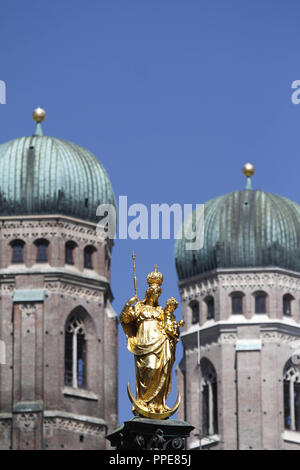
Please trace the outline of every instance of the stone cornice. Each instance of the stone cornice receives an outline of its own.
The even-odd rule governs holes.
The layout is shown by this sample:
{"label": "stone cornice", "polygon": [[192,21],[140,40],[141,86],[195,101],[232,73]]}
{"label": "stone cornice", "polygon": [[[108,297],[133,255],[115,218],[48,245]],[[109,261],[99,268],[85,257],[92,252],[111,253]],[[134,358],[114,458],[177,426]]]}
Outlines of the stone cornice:
{"label": "stone cornice", "polygon": [[51,215],[33,215],[15,216],[17,215],[11,216],[1,216],[0,218],[0,222],[1,226],[6,222],[26,221],[30,221],[32,220],[36,221],[53,220],[60,220],[72,222],[76,224],[80,224],[85,225],[88,227],[95,228],[97,227],[97,223],[95,223],[81,219],[76,218],[69,216],[65,216],[61,214],[55,214]]}
{"label": "stone cornice", "polygon": [[89,243],[101,246],[105,243],[110,250],[114,243],[114,241],[100,235],[97,230],[98,224],[70,217],[57,215],[45,216],[36,216],[15,217],[0,217],[0,239],[8,240],[15,238],[29,239],[46,238],[50,240],[56,237],[61,237],[62,239],[75,240],[78,244],[82,243],[85,244]]}
{"label": "stone cornice", "polygon": [[63,410],[44,410],[44,414],[43,412],[45,418],[57,418],[55,417],[63,418],[67,418],[78,421],[83,422],[87,422],[91,424],[102,425],[106,425],[106,423],[104,419],[91,416],[82,415],[74,413],[62,411]]}
{"label": "stone cornice", "polygon": [[200,296],[201,297],[209,294],[213,294],[218,289],[222,289],[228,291],[243,290],[259,290],[279,288],[285,290],[289,293],[295,293],[300,292],[300,273],[285,270],[278,268],[271,268],[269,269],[245,270],[236,271],[222,270],[214,271],[214,275],[209,276],[196,279],[184,286],[180,287],[182,301],[188,301]]}
{"label": "stone cornice", "polygon": [[102,290],[107,289],[107,285],[109,285],[109,281],[104,277],[95,274],[95,276],[89,276],[82,274],[79,272],[75,274],[62,271],[61,272],[59,268],[55,268],[55,272],[45,272],[44,275],[45,282],[53,282],[57,281],[75,284],[82,286],[98,288]]}
{"label": "stone cornice", "polygon": [[43,420],[44,428],[52,428],[76,432],[98,436],[104,437],[107,431],[107,426],[106,422],[102,419],[88,416],[79,415],[72,413],[60,411],[53,410],[49,411],[45,410],[44,413],[44,418]]}
{"label": "stone cornice", "polygon": [[237,326],[260,325],[260,337],[263,341],[270,342],[282,342],[291,344],[295,343],[295,347],[300,347],[300,326],[289,325],[279,321],[271,321],[266,323],[253,322],[233,323],[227,323],[219,322],[212,326],[205,328],[203,327],[182,333],[181,338],[185,350],[195,350],[198,346],[198,331],[200,331],[200,343],[201,347],[205,345],[222,344],[235,344],[237,337]]}
{"label": "stone cornice", "polygon": [[97,274],[93,271],[94,276],[89,276],[79,271],[75,273],[71,273],[64,269],[59,267],[55,268],[50,266],[51,272],[47,268],[38,270],[30,268],[27,268],[23,266],[22,269],[8,272],[7,269],[0,270],[0,282],[2,283],[10,284],[8,283],[14,284],[15,280],[15,276],[20,275],[43,275],[46,282],[57,281],[63,281],[68,282],[77,283],[81,285],[92,286],[96,288],[107,288],[109,281],[104,277]]}
{"label": "stone cornice", "polygon": [[[103,437],[107,431],[107,424],[103,419],[66,412],[58,410],[45,410],[43,413],[43,424],[45,429],[49,428],[60,429]],[[32,431],[35,428],[36,414],[31,412],[18,413],[17,426],[23,428],[24,432]],[[8,431],[11,429],[12,417],[12,413],[0,413],[0,432],[5,433],[3,432]]]}
{"label": "stone cornice", "polygon": [[[67,412],[60,410],[44,410],[43,413],[44,417],[49,418],[66,418],[82,422],[87,422],[91,424],[102,425],[106,426],[106,422],[104,419],[91,416],[82,415],[69,412]],[[3,420],[12,419],[13,415],[13,413],[9,412],[11,413],[0,413],[0,420]],[[30,412],[32,411],[27,411]]]}
{"label": "stone cornice", "polygon": [[[108,293],[108,297],[112,302],[113,296],[111,290],[109,281],[105,278],[97,279],[78,274],[73,274],[62,272],[56,270],[51,273],[47,272],[43,273],[39,272],[32,272],[30,271],[26,274],[37,274],[35,275],[44,274],[44,283],[43,287],[45,290],[45,294],[57,292],[57,293],[69,295],[79,295],[83,297],[93,298],[103,303],[104,297],[104,293]],[[6,274],[0,274],[0,293],[4,295],[12,295],[15,287],[15,275],[21,273],[10,273],[9,276]]]}
{"label": "stone cornice", "polygon": [[54,273],[49,273],[45,274],[45,287],[46,291],[63,293],[73,295],[78,295],[90,297],[99,297],[103,302],[103,296],[106,291],[110,300],[113,301],[113,295],[111,290],[109,281],[105,278],[99,279],[95,279],[73,274],[56,272]]}
{"label": "stone cornice", "polygon": [[247,268],[242,268],[220,269],[222,268],[217,269],[195,276],[189,278],[178,282],[179,289],[181,290],[186,287],[187,289],[191,284],[195,284],[214,279],[221,275],[232,274],[230,275],[249,274],[276,273],[294,277],[300,278],[300,273],[298,272],[285,269],[277,267],[251,267]]}

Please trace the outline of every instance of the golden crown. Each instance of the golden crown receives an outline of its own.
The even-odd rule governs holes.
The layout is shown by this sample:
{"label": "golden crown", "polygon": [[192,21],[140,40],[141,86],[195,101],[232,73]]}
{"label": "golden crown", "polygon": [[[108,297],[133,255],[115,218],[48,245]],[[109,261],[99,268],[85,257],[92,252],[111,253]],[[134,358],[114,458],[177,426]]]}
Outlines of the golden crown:
{"label": "golden crown", "polygon": [[154,284],[160,286],[162,286],[161,285],[163,281],[163,277],[162,273],[158,272],[157,267],[157,265],[155,265],[155,270],[147,275],[147,282],[149,286],[154,285]]}

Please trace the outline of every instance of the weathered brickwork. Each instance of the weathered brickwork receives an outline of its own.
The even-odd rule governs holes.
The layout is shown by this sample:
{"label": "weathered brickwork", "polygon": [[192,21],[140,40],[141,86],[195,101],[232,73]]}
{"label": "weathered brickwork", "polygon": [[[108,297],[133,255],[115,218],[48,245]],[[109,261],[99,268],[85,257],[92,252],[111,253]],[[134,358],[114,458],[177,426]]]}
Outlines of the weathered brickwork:
{"label": "weathered brickwork", "polygon": [[[294,272],[278,269],[263,269],[219,270],[180,282],[183,316],[186,321],[182,335],[184,354],[177,372],[178,386],[183,397],[183,402],[179,411],[179,419],[185,419],[196,427],[189,441],[189,447],[194,448],[199,445],[199,424],[204,419],[199,410],[202,405],[199,396],[200,384],[198,358],[198,331],[200,325],[200,356],[202,361],[207,360],[214,367],[216,374],[218,429],[216,435],[201,436],[203,448],[221,449],[300,449],[300,432],[285,429],[284,416],[283,370],[296,351],[300,351],[300,275]],[[266,293],[266,314],[255,314],[255,294],[258,290]],[[243,292],[243,314],[232,314],[232,292]],[[291,316],[283,315],[283,297],[286,293],[293,297],[291,304]],[[214,299],[214,319],[208,319],[205,298],[210,294]],[[192,309],[190,304],[193,300],[199,302],[199,321],[196,325],[192,320]]]}
{"label": "weathered brickwork", "polygon": [[[117,320],[111,306],[112,296],[110,288],[110,260],[112,243],[98,236],[96,232],[96,224],[62,216],[31,216],[14,218],[7,217],[0,220],[0,337],[6,344],[6,364],[0,366],[0,449],[106,449],[105,433],[117,425]],[[79,311],[85,328],[86,351],[86,382],[83,388],[75,388],[65,382],[65,335],[66,325],[71,313]],[[34,242],[41,238],[48,241],[47,262],[37,262],[37,249]],[[12,263],[12,244],[13,240],[23,240],[23,263]],[[65,264],[65,245],[67,241],[74,241],[74,264]],[[96,249],[92,256],[93,269],[84,268],[84,248],[88,245]]]}

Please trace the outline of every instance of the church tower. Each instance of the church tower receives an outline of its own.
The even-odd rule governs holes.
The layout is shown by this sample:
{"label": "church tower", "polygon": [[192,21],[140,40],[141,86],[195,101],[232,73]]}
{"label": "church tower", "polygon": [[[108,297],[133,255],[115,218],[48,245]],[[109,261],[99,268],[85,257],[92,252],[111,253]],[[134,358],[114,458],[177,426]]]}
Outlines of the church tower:
{"label": "church tower", "polygon": [[177,370],[179,388],[184,399],[178,416],[196,426],[193,435],[189,441],[189,448],[234,449],[300,449],[300,210],[300,206],[284,197],[253,189],[250,182],[255,168],[247,163],[242,170],[247,178],[246,189],[221,196],[207,202],[204,206],[204,236],[203,247],[196,251],[186,250],[184,237],[176,242],[175,255],[185,326],[182,336],[184,355]]}
{"label": "church tower", "polygon": [[5,344],[5,364],[0,365],[0,449],[105,449],[105,432],[117,424],[117,319],[111,306],[112,296],[110,285],[110,265],[112,242],[96,230],[100,218],[95,215],[99,204],[115,204],[114,194],[106,171],[93,154],[76,144],[43,135],[41,123],[46,113],[39,108],[32,113],[37,126],[34,136],[17,138],[0,146],[0,338]]}

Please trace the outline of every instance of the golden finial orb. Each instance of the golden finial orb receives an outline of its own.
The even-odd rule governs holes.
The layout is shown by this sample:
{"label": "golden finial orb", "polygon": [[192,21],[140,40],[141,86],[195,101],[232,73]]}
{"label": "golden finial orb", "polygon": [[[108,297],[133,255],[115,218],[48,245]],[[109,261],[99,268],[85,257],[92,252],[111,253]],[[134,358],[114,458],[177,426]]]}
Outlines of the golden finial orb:
{"label": "golden finial orb", "polygon": [[45,118],[46,114],[45,110],[39,107],[35,109],[32,114],[33,120],[38,123],[41,123]]}
{"label": "golden finial orb", "polygon": [[242,169],[243,174],[247,177],[250,177],[254,175],[255,171],[255,170],[254,166],[250,163],[249,162],[245,164]]}

